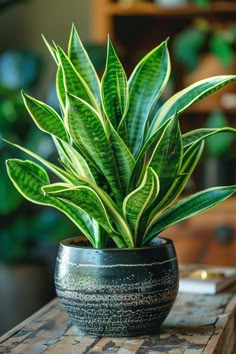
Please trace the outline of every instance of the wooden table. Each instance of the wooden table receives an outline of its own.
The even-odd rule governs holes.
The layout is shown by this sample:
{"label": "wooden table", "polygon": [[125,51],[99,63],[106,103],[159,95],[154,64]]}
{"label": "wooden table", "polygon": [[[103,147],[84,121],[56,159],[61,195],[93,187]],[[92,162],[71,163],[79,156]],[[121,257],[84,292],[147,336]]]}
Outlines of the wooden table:
{"label": "wooden table", "polygon": [[99,338],[79,335],[75,327],[71,324],[56,298],[36,313],[0,338],[0,353],[5,353],[39,354],[44,353],[49,354],[53,353],[58,354],[89,354],[106,353],[129,354],[133,353],[144,354],[152,354],[165,353],[178,354],[182,353],[187,354],[197,354],[201,353],[208,354],[212,353],[217,354],[236,354],[236,288],[215,296],[184,294],[180,294],[172,310],[164,324],[159,334],[150,336],[144,336],[132,338]]}

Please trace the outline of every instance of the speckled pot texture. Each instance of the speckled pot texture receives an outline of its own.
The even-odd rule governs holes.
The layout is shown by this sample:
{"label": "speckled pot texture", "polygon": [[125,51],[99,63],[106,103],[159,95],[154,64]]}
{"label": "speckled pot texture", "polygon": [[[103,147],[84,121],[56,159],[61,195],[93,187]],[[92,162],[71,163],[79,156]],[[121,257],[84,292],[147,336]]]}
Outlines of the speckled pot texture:
{"label": "speckled pot texture", "polygon": [[72,321],[83,334],[99,336],[132,336],[156,333],[167,316],[177,296],[179,275],[175,250],[171,240],[163,238],[157,238],[147,247],[131,249],[93,249],[81,244],[81,238],[73,238],[61,242],[58,253],[55,272],[55,283],[57,294],[62,305]]}

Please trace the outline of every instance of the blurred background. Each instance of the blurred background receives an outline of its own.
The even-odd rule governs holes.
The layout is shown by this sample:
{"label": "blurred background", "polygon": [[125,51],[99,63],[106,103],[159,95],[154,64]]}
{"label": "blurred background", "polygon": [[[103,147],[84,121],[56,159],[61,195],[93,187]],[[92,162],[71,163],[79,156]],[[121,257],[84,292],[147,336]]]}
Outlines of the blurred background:
{"label": "blurred background", "polygon": [[[105,44],[109,33],[125,68],[129,74],[139,59],[149,50],[168,37],[172,64],[172,76],[162,100],[193,82],[209,76],[224,74],[236,74],[236,1],[200,0],[155,0],[151,1],[131,0],[107,0],[71,1],[52,0],[45,2],[38,0],[0,0],[0,136],[6,139],[23,145],[32,149],[45,158],[54,158],[54,148],[51,141],[37,130],[24,108],[20,94],[22,88],[29,94],[58,108],[54,85],[55,65],[42,39],[42,33],[49,41],[53,40],[66,49],[72,22],[74,23],[98,72],[102,75],[106,55]],[[14,326],[55,296],[53,284],[53,272],[58,243],[61,239],[77,235],[77,231],[63,215],[51,208],[43,208],[25,201],[14,188],[9,180],[5,170],[5,160],[9,157],[27,157],[0,139],[0,335]],[[201,263],[236,266],[236,200],[234,196],[213,210],[168,229],[164,235],[174,239],[180,263]],[[208,140],[203,158],[188,186],[186,193],[216,185],[236,184],[236,151],[235,138],[229,133]],[[194,106],[181,116],[182,131],[200,127],[219,127],[229,125],[236,127],[236,84],[231,84]]]}

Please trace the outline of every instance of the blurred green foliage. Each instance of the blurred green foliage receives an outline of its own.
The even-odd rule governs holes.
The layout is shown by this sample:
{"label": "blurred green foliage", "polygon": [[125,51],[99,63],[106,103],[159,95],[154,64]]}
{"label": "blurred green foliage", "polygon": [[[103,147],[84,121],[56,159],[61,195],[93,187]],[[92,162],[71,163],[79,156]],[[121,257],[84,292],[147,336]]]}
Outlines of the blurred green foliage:
{"label": "blurred green foliage", "polygon": [[176,35],[173,41],[173,48],[175,59],[178,62],[182,64],[185,69],[190,72],[196,68],[200,60],[203,53],[211,53],[226,68],[230,67],[233,63],[236,40],[236,25],[231,25],[226,28],[218,23],[211,23],[202,18],[198,18],[188,27]]}
{"label": "blurred green foliage", "polygon": [[[233,143],[235,139],[235,134],[231,133],[223,133],[225,132],[218,134],[218,137],[214,136],[210,137],[206,140],[206,151],[207,155],[212,157],[219,158],[226,156],[229,158],[233,155]],[[211,113],[208,117],[206,121],[205,126],[207,128],[220,128],[225,127],[230,125],[226,116],[222,111],[216,110]]]}

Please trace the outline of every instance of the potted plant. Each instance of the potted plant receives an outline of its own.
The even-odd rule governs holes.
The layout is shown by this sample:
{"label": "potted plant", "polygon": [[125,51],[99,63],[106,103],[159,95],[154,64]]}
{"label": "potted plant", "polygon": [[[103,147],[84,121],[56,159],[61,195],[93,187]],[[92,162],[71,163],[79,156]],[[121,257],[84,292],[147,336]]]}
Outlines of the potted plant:
{"label": "potted plant", "polygon": [[[236,79],[233,75],[212,77],[200,81],[175,94],[156,110],[157,104],[167,84],[170,73],[170,62],[166,40],[157,46],[140,61],[128,80],[110,39],[108,40],[106,65],[104,73],[100,81],[77,33],[76,28],[72,26],[67,55],[59,46],[46,43],[58,67],[56,78],[57,93],[61,108],[61,116],[46,104],[22,92],[24,103],[33,120],[42,131],[50,135],[58,151],[59,164],[52,163],[21,146],[11,143],[37,161],[14,159],[8,159],[6,163],[9,177],[20,193],[31,202],[57,208],[69,217],[84,237],[67,239],[60,244],[55,273],[55,285],[60,300],[72,320],[83,333],[107,336],[124,336],[156,332],[166,317],[172,306],[178,290],[178,266],[174,247],[171,240],[158,237],[159,233],[169,226],[212,207],[235,193],[236,185],[211,188],[181,199],[179,197],[190,177],[201,156],[206,138],[223,131],[235,133],[235,129],[228,127],[217,129],[200,128],[185,134],[181,133],[179,117],[190,105]],[[47,168],[55,177],[50,177],[43,166]]]}

